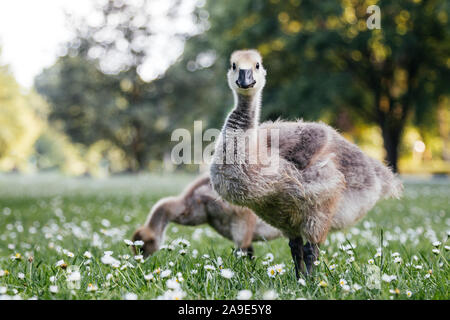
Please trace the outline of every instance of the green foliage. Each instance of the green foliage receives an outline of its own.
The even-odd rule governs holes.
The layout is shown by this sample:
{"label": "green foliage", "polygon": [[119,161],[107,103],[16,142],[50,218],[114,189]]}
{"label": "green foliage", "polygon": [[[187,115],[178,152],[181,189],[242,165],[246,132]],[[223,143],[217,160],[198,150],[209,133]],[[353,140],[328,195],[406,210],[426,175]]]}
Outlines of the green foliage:
{"label": "green foliage", "polygon": [[[170,86],[161,87],[156,83],[144,82],[138,74],[146,58],[145,46],[141,42],[148,42],[152,33],[148,26],[149,15],[134,4],[124,4],[119,7],[115,6],[113,0],[96,9],[103,21],[109,21],[99,26],[92,26],[83,20],[75,23],[76,38],[67,44],[68,54],[58,59],[57,63],[46,70],[36,78],[35,85],[38,91],[48,99],[52,107],[49,119],[51,123],[68,135],[75,142],[90,146],[102,140],[109,141],[113,146],[122,150],[128,169],[133,171],[146,169],[150,159],[162,159],[170,140],[171,124],[168,117],[182,117],[177,111],[186,109],[180,106],[177,110],[173,110],[172,90]],[[113,26],[107,24],[119,15],[122,19]],[[118,50],[117,46],[121,41],[127,45],[125,50]],[[136,18],[145,19],[136,26]],[[98,51],[102,54],[92,54]]]}
{"label": "green foliage", "polygon": [[25,94],[9,71],[7,66],[0,66],[0,171],[19,170],[29,170],[33,169],[29,162],[29,158],[34,151],[34,144],[45,127],[45,119],[47,111],[47,106],[43,99],[33,91]]}
{"label": "green foliage", "polygon": [[[448,81],[450,76],[448,59],[450,52],[448,19],[450,7],[446,1],[380,1],[376,4],[381,8],[381,30],[369,30],[366,25],[368,3],[364,1],[269,1],[261,2],[236,0],[227,2],[209,1],[205,9],[209,14],[210,28],[204,33],[188,41],[182,64],[186,64],[190,61],[195,61],[195,55],[207,50],[214,50],[217,57],[216,63],[206,71],[202,70],[194,72],[191,78],[195,78],[206,72],[211,73],[204,78],[215,79],[191,90],[202,90],[204,99],[196,104],[210,104],[211,98],[221,116],[211,111],[216,127],[220,125],[231,104],[230,95],[226,88],[225,74],[229,64],[227,60],[233,50],[245,48],[256,48],[262,53],[265,66],[268,70],[268,82],[264,92],[263,119],[275,119],[279,117],[291,119],[302,118],[317,120],[327,112],[336,115],[346,112],[353,121],[361,120],[367,124],[376,124],[381,128],[388,159],[395,170],[398,156],[398,147],[406,122],[413,117],[416,124],[430,126],[435,118],[438,100],[449,93]],[[340,129],[345,129],[337,116],[329,122]],[[225,92],[221,97],[216,91]]]}
{"label": "green foliage", "polygon": [[[388,161],[396,171],[402,137],[406,125],[412,123],[428,130],[436,127],[438,101],[448,101],[450,74],[449,3],[442,0],[423,0],[379,1],[375,3],[381,8],[381,29],[369,30],[366,24],[368,18],[367,7],[374,3],[361,0],[323,1],[306,0],[272,1],[229,0],[225,1],[208,1],[205,6],[196,9],[196,22],[200,32],[188,39],[182,56],[163,76],[149,83],[142,81],[139,71],[148,54],[144,49],[129,49],[118,52],[121,42],[131,43],[138,38],[150,39],[154,32],[143,24],[137,28],[133,23],[135,15],[142,15],[138,8],[128,5],[115,8],[110,0],[98,10],[104,21],[119,13],[125,17],[112,27],[108,24],[92,27],[88,23],[76,25],[77,36],[68,46],[68,56],[60,58],[56,65],[45,71],[36,81],[36,87],[54,106],[50,118],[53,123],[60,123],[63,129],[74,141],[89,145],[99,140],[107,140],[123,151],[130,168],[134,170],[145,168],[151,160],[160,159],[171,150],[170,133],[174,128],[183,127],[191,128],[193,120],[204,120],[204,127],[220,128],[227,113],[232,105],[232,97],[225,78],[230,53],[236,49],[255,48],[261,52],[269,74],[263,100],[262,120],[278,118],[316,120],[326,118],[329,123],[343,131],[350,131],[361,124],[378,126],[382,134]],[[112,28],[116,35],[107,41],[99,36]],[[176,17],[176,5],[172,10]],[[119,62],[112,59],[116,54]]]}

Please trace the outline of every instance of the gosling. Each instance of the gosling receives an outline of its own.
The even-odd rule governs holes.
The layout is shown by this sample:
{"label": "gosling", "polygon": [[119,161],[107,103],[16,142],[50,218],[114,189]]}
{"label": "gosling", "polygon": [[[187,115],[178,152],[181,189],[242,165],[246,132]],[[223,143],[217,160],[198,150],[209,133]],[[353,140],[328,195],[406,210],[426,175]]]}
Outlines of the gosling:
{"label": "gosling", "polygon": [[280,231],[264,222],[260,219],[248,208],[233,205],[221,199],[212,188],[209,176],[202,176],[191,183],[179,196],[163,198],[153,206],[144,225],[138,228],[132,237],[133,241],[142,240],[144,243],[141,249],[145,258],[159,250],[164,240],[165,229],[170,221],[182,225],[195,226],[207,223],[221,235],[230,240],[241,250],[250,257],[254,256],[252,242],[270,240],[283,236]]}

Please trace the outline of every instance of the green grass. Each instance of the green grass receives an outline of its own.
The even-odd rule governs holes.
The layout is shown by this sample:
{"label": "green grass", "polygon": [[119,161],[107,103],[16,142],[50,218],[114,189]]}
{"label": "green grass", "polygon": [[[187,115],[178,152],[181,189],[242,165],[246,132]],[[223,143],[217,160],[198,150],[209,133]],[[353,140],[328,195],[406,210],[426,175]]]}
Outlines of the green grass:
{"label": "green grass", "polygon": [[[449,289],[448,239],[450,228],[450,185],[448,180],[437,182],[406,182],[405,196],[399,201],[392,200],[381,202],[354,228],[329,235],[327,241],[321,248],[320,262],[313,276],[307,278],[304,285],[296,282],[287,240],[283,239],[255,244],[256,259],[239,258],[233,252],[233,245],[207,226],[187,227],[170,224],[166,236],[166,244],[180,237],[191,242],[182,256],[177,245],[174,250],[163,249],[142,263],[137,262],[123,240],[130,238],[135,228],[143,223],[152,204],[161,197],[178,193],[193,177],[188,175],[164,176],[151,175],[138,177],[126,176],[102,180],[66,178],[54,175],[42,175],[27,177],[16,175],[0,175],[0,271],[0,290],[0,298],[77,299],[124,299],[128,293],[135,293],[139,299],[153,299],[163,295],[170,285],[169,280],[180,272],[184,280],[179,282],[185,299],[235,299],[239,291],[246,289],[252,291],[252,299],[261,299],[267,291],[273,290],[280,299],[449,299]],[[113,251],[112,257],[120,261],[119,269],[101,262],[105,251]],[[269,266],[285,263],[284,272],[271,279],[266,271]],[[221,277],[217,257],[223,260],[222,268],[233,270],[234,276],[230,279]],[[81,276],[79,282],[68,282],[69,271],[73,275],[77,267]],[[158,268],[171,271],[171,275],[165,278],[153,272]],[[268,265],[263,264],[266,253],[272,253],[275,259]],[[381,257],[374,257],[381,242],[381,236],[384,240]],[[383,274],[397,276],[390,282],[380,280]],[[437,254],[433,252],[433,241],[441,241]],[[62,258],[67,265],[66,270],[55,265]],[[97,287],[97,291],[87,292],[89,282]],[[204,265],[214,265],[217,269],[208,273]],[[397,252],[402,261],[396,264],[392,255]],[[143,275],[154,274],[154,280],[147,281]],[[354,250],[341,250],[342,245],[352,246]],[[86,250],[93,254],[88,260],[83,255]],[[58,293],[50,292],[50,286],[57,286]],[[381,283],[371,287],[370,279]],[[21,255],[21,259],[11,259],[17,253]],[[75,256],[69,257],[64,250],[72,252]],[[349,288],[339,283],[343,278]],[[122,255],[130,255],[129,260],[123,259]],[[368,263],[369,258],[375,260],[373,265]],[[409,298],[406,294],[407,290],[413,293]],[[318,286],[321,280],[327,287]],[[356,283],[361,289],[353,290]],[[193,250],[199,251],[195,258]],[[371,267],[374,272],[370,278]]]}

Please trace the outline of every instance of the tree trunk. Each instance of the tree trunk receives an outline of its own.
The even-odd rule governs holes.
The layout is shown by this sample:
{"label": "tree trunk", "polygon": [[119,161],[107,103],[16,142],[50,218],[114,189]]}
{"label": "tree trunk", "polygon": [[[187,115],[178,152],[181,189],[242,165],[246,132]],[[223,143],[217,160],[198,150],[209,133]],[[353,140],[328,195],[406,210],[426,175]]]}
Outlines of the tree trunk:
{"label": "tree trunk", "polygon": [[[398,173],[398,152],[401,136],[404,126],[404,118],[403,114],[399,117],[394,116],[392,112],[392,100],[390,97],[388,98],[389,104],[388,106],[384,105],[383,107],[381,104],[381,96],[382,98],[381,90],[375,92],[375,104],[377,108],[377,112],[378,118],[377,120],[382,132],[383,141],[386,154],[385,160],[395,173]],[[383,97],[387,97],[386,93]]]}

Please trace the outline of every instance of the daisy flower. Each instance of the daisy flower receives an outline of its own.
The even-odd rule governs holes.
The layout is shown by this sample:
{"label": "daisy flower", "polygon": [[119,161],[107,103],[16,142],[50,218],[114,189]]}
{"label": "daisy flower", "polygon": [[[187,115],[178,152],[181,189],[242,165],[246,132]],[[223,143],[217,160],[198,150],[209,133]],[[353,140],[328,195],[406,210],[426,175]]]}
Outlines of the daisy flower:
{"label": "daisy flower", "polygon": [[214,271],[215,269],[216,268],[212,265],[206,265],[205,264],[204,269],[210,271]]}
{"label": "daisy flower", "polygon": [[80,281],[81,277],[81,276],[80,272],[76,271],[75,271],[68,274],[67,279],[67,281],[73,282]]}
{"label": "daisy flower", "polygon": [[274,266],[271,266],[267,268],[267,273],[269,277],[274,278],[276,276],[277,272],[277,271]]}
{"label": "daisy flower", "polygon": [[11,256],[11,260],[21,260],[22,257],[20,253],[16,253],[15,255]]}
{"label": "daisy flower", "polygon": [[393,275],[391,275],[383,274],[381,278],[381,280],[382,280],[389,283],[390,282],[397,279],[397,276]]}
{"label": "daisy flower", "polygon": [[232,270],[228,269],[222,269],[220,272],[222,277],[227,278],[225,279],[230,279],[234,276],[234,272]]}
{"label": "daisy flower", "polygon": [[368,264],[374,264],[374,259],[369,259],[368,262]]}
{"label": "daisy flower", "polygon": [[252,292],[249,290],[240,290],[237,295],[237,299],[240,300],[249,300],[252,296]]}
{"label": "daisy flower", "polygon": [[132,246],[133,244],[133,242],[132,241],[128,239],[125,239],[123,240],[126,245],[128,246]]}
{"label": "daisy flower", "polygon": [[86,290],[88,291],[86,292],[94,292],[98,290],[98,287],[95,285],[91,283],[89,283]]}
{"label": "daisy flower", "polygon": [[172,242],[173,245],[176,245],[184,247],[188,247],[190,246],[190,242],[188,240],[181,238],[179,238],[173,241]]}
{"label": "daisy flower", "polygon": [[59,290],[58,286],[54,285],[50,285],[52,286],[49,286],[49,291],[52,293],[57,293]]}
{"label": "daisy flower", "polygon": [[270,291],[266,291],[263,295],[263,299],[266,300],[273,300],[277,298],[278,296],[278,294],[273,290],[268,290]]}
{"label": "daisy flower", "polygon": [[318,285],[319,286],[324,288],[328,286],[327,282],[326,282],[323,280],[321,280]]}
{"label": "daisy flower", "polygon": [[157,299],[160,300],[179,300],[183,299],[186,295],[187,294],[183,291],[179,289],[174,290],[168,289],[163,295],[158,297]]}
{"label": "daisy flower", "polygon": [[431,244],[435,247],[439,247],[442,243],[439,241],[435,241]]}
{"label": "daisy flower", "polygon": [[353,286],[352,286],[355,291],[357,291],[361,289],[363,287],[361,286],[357,283],[354,283]]}
{"label": "daisy flower", "polygon": [[166,286],[171,289],[174,289],[175,290],[180,288],[180,285],[176,278],[171,278],[173,279],[168,279],[166,283]]}
{"label": "daisy flower", "polygon": [[397,288],[395,289],[391,289],[388,291],[392,294],[396,294],[396,295],[400,294],[400,290]]}
{"label": "daisy flower", "polygon": [[126,293],[124,297],[125,300],[137,300],[138,296],[134,293]]}
{"label": "daisy flower", "polygon": [[83,255],[85,258],[90,259],[92,258],[92,254],[88,251],[85,251]]}
{"label": "daisy flower", "polygon": [[277,273],[281,275],[285,273],[285,268],[284,270],[285,265],[283,264],[277,264],[275,265],[274,266],[275,270],[276,268]]}
{"label": "daisy flower", "polygon": [[412,295],[412,292],[408,290],[407,292],[406,290],[406,294],[409,299]]}
{"label": "daisy flower", "polygon": [[398,263],[398,264],[402,263],[402,258],[400,257],[395,257],[394,259],[394,263]]}
{"label": "daisy flower", "polygon": [[298,279],[298,283],[302,285],[302,286],[306,286],[306,281],[304,279],[300,278]]}
{"label": "daisy flower", "polygon": [[175,291],[171,292],[171,296],[172,300],[182,300],[186,295],[186,293],[184,291],[180,290],[173,290]]}
{"label": "daisy flower", "polygon": [[136,247],[143,246],[144,245],[144,241],[140,240],[136,240],[135,242],[134,240],[134,246],[138,246]]}
{"label": "daisy flower", "polygon": [[144,275],[144,279],[148,281],[153,281],[154,279],[154,278],[153,274],[147,274],[149,275]]}
{"label": "daisy flower", "polygon": [[264,258],[262,263],[263,265],[267,265],[273,261],[274,259],[274,257],[272,253],[267,253]]}
{"label": "daisy flower", "polygon": [[170,276],[171,272],[171,270],[167,269],[168,270],[161,271],[160,277],[163,278]]}
{"label": "daisy flower", "polygon": [[346,284],[341,286],[342,290],[346,292],[350,291],[350,286]]}
{"label": "daisy flower", "polygon": [[101,259],[101,261],[103,264],[115,266],[114,265],[120,264],[121,263],[110,254],[106,254],[106,251],[105,254]]}
{"label": "daisy flower", "polygon": [[65,260],[59,260],[58,262],[57,260],[56,266],[59,267],[63,268],[63,269],[67,267],[67,264],[63,261]]}

